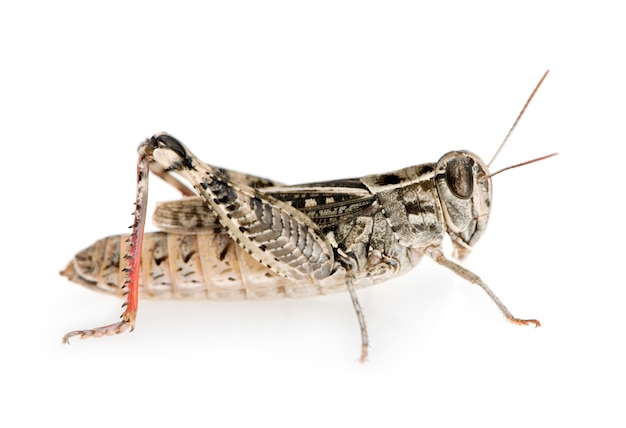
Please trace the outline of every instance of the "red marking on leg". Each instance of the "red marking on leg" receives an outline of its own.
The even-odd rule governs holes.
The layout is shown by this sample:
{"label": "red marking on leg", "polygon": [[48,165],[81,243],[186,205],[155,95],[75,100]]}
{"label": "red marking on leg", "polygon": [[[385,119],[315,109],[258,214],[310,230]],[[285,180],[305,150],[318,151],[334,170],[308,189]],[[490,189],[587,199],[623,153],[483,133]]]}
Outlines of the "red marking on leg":
{"label": "red marking on leg", "polygon": [[126,308],[122,316],[125,319],[130,319],[134,320],[138,307],[139,281],[141,273],[141,257],[147,206],[147,196],[149,169],[149,163],[145,151],[140,149],[137,169],[138,183],[138,187],[134,220],[129,253],[129,266],[127,284],[127,301]]}

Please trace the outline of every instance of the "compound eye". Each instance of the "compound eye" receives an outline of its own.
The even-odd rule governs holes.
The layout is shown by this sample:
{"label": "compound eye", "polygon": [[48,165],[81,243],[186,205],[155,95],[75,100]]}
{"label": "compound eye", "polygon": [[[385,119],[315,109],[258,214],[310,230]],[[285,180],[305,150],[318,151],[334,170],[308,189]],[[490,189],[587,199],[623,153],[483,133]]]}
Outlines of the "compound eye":
{"label": "compound eye", "polygon": [[461,199],[467,199],[471,197],[473,193],[473,169],[474,161],[468,157],[461,157],[450,160],[446,166],[445,176],[447,184],[454,195]]}

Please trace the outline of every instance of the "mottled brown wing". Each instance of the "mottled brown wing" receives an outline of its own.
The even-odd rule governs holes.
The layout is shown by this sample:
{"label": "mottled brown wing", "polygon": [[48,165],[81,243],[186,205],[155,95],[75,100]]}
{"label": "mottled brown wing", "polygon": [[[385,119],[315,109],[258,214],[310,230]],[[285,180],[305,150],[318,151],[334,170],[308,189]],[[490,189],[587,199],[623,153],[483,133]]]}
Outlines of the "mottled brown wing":
{"label": "mottled brown wing", "polygon": [[[263,187],[258,190],[286,203],[302,212],[312,219],[320,228],[326,229],[342,222],[346,222],[361,215],[371,216],[379,208],[376,199],[358,179],[349,179],[292,186],[281,186]],[[207,206],[202,197],[189,197],[178,200],[158,203],[153,218],[154,223],[163,231],[189,234],[208,233],[220,227],[216,217]]]}
{"label": "mottled brown wing", "polygon": [[188,234],[213,233],[216,229],[221,228],[216,216],[211,212],[203,198],[198,196],[188,197],[173,201],[161,202],[157,204],[153,218],[153,222],[160,230],[171,233]]}
{"label": "mottled brown wing", "polygon": [[263,190],[275,198],[287,203],[307,215],[322,229],[328,229],[340,223],[347,222],[359,216],[372,216],[379,208],[376,197],[357,179],[346,179],[333,181],[292,186],[272,187]]}

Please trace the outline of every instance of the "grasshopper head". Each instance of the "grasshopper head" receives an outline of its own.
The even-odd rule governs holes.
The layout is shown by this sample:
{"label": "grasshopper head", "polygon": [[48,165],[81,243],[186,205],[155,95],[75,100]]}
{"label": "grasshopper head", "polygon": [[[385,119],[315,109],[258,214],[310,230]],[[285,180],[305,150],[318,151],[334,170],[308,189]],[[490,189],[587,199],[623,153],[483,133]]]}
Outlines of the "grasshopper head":
{"label": "grasshopper head", "polygon": [[479,240],[485,229],[490,215],[491,199],[491,180],[487,166],[479,157],[469,151],[454,151],[446,154],[437,162],[435,175],[437,188],[439,193],[447,232],[450,236],[455,249],[455,256],[462,257],[470,252],[474,244]]}

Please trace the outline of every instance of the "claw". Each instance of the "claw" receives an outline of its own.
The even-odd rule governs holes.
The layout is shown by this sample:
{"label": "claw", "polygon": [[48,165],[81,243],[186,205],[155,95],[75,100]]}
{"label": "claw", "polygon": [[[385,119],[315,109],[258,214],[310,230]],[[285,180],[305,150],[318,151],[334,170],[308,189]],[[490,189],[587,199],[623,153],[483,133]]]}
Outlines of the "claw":
{"label": "claw", "polygon": [[520,325],[524,325],[526,326],[530,324],[534,324],[536,328],[541,326],[541,322],[535,319],[529,319],[527,320],[515,318],[511,318],[507,320],[513,324]]}
{"label": "claw", "polygon": [[368,354],[368,344],[363,344],[362,346],[361,355],[359,359],[359,361],[361,364],[365,364],[363,363],[367,362]]}

